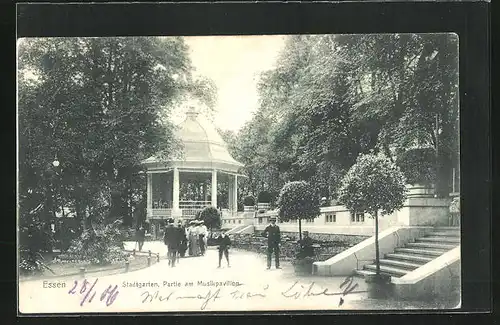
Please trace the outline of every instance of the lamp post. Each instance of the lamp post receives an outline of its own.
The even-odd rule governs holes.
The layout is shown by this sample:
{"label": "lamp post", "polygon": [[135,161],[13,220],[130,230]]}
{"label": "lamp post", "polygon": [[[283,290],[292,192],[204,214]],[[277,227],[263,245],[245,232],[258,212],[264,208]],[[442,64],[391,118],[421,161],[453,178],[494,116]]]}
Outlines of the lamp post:
{"label": "lamp post", "polygon": [[[52,163],[47,165],[46,174],[47,179],[46,182],[46,202],[48,210],[46,210],[44,224],[44,228],[47,236],[53,240],[53,232],[55,232],[56,212],[57,203],[56,202],[56,197],[54,189],[54,174],[58,174],[56,170],[60,164],[56,157]],[[45,247],[51,251],[52,251],[53,247],[52,242]],[[52,228],[52,224],[54,224],[54,229]]]}

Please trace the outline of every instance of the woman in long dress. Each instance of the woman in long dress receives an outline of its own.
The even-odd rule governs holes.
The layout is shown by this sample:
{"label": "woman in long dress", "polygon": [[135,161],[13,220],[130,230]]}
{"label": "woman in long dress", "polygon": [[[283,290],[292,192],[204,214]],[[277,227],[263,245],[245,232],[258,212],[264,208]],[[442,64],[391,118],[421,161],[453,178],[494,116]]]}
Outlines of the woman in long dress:
{"label": "woman in long dress", "polygon": [[198,256],[200,253],[200,249],[198,241],[198,237],[199,239],[197,228],[194,224],[189,233],[190,253],[191,256]]}

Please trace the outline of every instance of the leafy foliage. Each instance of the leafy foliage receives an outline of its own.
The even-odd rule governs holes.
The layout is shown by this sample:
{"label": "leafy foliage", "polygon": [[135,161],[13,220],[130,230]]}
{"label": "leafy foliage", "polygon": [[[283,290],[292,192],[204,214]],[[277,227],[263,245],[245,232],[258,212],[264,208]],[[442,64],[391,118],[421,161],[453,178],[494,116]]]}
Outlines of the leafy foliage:
{"label": "leafy foliage", "polygon": [[38,252],[30,250],[22,249],[19,252],[19,271],[22,275],[42,273],[44,269],[43,263],[44,259],[42,255]]}
{"label": "leafy foliage", "polygon": [[258,196],[258,202],[261,203],[270,203],[272,199],[272,194],[267,191],[261,191]]}
{"label": "leafy foliage", "polygon": [[94,264],[109,264],[113,262],[125,260],[126,255],[122,250],[123,248],[123,244],[121,240],[122,234],[115,221],[115,223],[104,225],[100,223],[95,225],[95,226],[85,230],[79,238],[73,241],[68,253],[72,254],[78,257],[79,259],[89,261]]}
{"label": "leafy foliage", "polygon": [[435,150],[432,148],[414,148],[406,151],[399,155],[396,162],[404,175],[408,184],[421,184],[430,185],[434,184],[436,176],[435,163]]}
{"label": "leafy foliage", "polygon": [[390,214],[403,207],[403,203],[406,198],[406,188],[404,175],[396,164],[386,157],[380,154],[365,154],[358,157],[356,164],[353,165],[343,179],[343,184],[340,193],[340,199],[345,206],[350,210],[357,213],[368,213],[375,217],[380,210],[382,215]]}
{"label": "leafy foliage", "polygon": [[280,220],[284,221],[306,219],[312,219],[318,217],[320,214],[320,202],[318,192],[308,183],[304,181],[294,181],[285,184],[280,193],[277,204],[279,211],[279,216]]}
{"label": "leafy foliage", "polygon": [[243,201],[243,205],[246,206],[255,206],[255,198],[253,196],[249,195],[245,197],[244,197]]}
{"label": "leafy foliage", "polygon": [[[39,216],[41,224],[48,224],[63,207],[73,209],[80,224],[86,227],[103,215],[107,216],[109,222],[119,218],[131,227],[134,218],[143,218],[145,214],[146,179],[141,172],[140,161],[154,155],[164,157],[179,148],[168,116],[173,107],[188,96],[198,97],[212,107],[215,100],[213,83],[205,79],[194,80],[191,76],[192,67],[188,58],[188,50],[182,38],[137,37],[89,38],[63,38],[22,39],[19,43],[19,159],[20,224],[32,225],[28,211],[40,203],[44,207]],[[61,163],[57,168],[51,165],[55,158]],[[25,241],[35,237],[21,237]],[[25,243],[32,248],[38,246]]]}
{"label": "leafy foliage", "polygon": [[202,210],[200,212],[196,219],[203,220],[205,225],[211,230],[220,228],[221,224],[221,217],[219,212],[215,207],[211,206],[207,207],[206,207]]}
{"label": "leafy foliage", "polygon": [[458,148],[458,38],[450,34],[382,34],[378,35],[311,35],[289,36],[274,69],[262,74],[259,83],[260,106],[254,116],[236,136],[230,149],[233,156],[246,165],[244,171],[249,177],[242,184],[244,191],[255,195],[261,190],[278,191],[287,181],[304,180],[316,185],[323,197],[336,198],[344,176],[360,153],[381,152],[393,160],[408,147],[432,147],[439,153],[435,168],[441,195],[449,194],[451,169],[459,163]]}

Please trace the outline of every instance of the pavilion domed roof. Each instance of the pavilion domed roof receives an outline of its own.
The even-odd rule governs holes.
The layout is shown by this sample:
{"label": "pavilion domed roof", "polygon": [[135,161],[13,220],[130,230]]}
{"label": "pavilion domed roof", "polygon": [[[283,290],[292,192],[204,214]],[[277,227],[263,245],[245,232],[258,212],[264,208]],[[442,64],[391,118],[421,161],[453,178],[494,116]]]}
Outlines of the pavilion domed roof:
{"label": "pavilion domed roof", "polygon": [[[227,148],[227,145],[215,128],[210,122],[194,109],[190,108],[186,114],[185,120],[179,124],[176,131],[176,135],[183,147],[182,153],[172,158],[172,161],[195,162],[199,166],[208,167],[210,168],[219,165],[225,166],[228,170],[236,171],[244,165],[232,158]],[[157,161],[153,157],[146,160],[145,163]]]}

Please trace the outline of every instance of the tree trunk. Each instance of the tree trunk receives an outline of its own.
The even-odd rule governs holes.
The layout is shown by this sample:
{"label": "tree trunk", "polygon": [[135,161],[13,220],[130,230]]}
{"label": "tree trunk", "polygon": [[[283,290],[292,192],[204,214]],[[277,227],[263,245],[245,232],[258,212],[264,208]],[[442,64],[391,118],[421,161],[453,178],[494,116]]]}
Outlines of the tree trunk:
{"label": "tree trunk", "polygon": [[299,225],[299,239],[301,242],[302,238],[301,223],[301,219],[300,218],[298,219]]}
{"label": "tree trunk", "polygon": [[377,276],[380,275],[380,266],[379,247],[379,243],[378,239],[379,235],[379,228],[378,215],[378,211],[375,211],[374,215],[375,221],[375,241],[376,261],[376,274]]}

